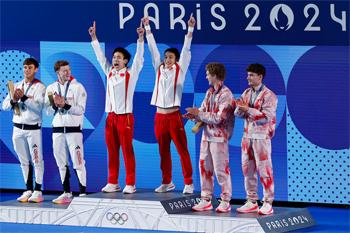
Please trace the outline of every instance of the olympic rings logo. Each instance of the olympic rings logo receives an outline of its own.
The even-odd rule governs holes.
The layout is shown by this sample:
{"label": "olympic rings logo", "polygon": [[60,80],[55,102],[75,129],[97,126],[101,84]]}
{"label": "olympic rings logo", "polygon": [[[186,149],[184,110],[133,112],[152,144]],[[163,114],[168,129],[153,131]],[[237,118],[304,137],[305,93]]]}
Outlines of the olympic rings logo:
{"label": "olympic rings logo", "polygon": [[123,225],[128,219],[128,215],[125,213],[120,214],[117,212],[113,214],[110,212],[108,212],[106,216],[106,217],[110,222],[110,223],[114,225],[118,223],[119,225]]}

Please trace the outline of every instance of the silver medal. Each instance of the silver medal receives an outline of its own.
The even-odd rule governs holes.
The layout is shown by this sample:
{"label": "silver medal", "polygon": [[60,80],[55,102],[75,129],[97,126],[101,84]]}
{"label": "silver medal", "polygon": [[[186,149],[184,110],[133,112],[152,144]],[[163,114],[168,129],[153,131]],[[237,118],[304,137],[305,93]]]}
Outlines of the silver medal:
{"label": "silver medal", "polygon": [[60,110],[59,108],[59,113],[60,115],[64,115],[67,114],[67,110],[66,110],[62,108]]}
{"label": "silver medal", "polygon": [[24,104],[22,104],[21,109],[22,111],[26,111],[27,110],[27,106]]}

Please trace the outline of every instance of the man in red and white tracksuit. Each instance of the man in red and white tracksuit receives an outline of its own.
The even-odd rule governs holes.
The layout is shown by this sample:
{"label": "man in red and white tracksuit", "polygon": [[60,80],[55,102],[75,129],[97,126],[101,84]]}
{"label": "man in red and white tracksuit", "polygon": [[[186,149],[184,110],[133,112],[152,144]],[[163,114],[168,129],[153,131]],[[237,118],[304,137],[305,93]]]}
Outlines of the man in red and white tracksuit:
{"label": "man in red and white tracksuit", "polygon": [[[21,166],[24,179],[27,189],[17,200],[21,202],[42,202],[43,198],[41,188],[43,180],[44,164],[42,150],[42,133],[41,128],[43,103],[44,105],[45,86],[41,81],[35,78],[35,75],[38,71],[39,63],[33,58],[27,58],[23,63],[23,72],[25,78],[21,81],[14,84],[13,100],[9,93],[3,102],[2,107],[4,111],[9,111],[15,108],[16,103],[20,110],[19,115],[13,115],[13,119],[14,125],[12,138],[15,152],[18,156]],[[32,163],[34,164],[35,178],[35,187],[33,187],[33,167]]]}
{"label": "man in red and white tracksuit", "polygon": [[116,48],[113,52],[112,64],[109,63],[103,52],[96,35],[96,23],[88,29],[92,39],[92,45],[98,60],[103,70],[107,77],[107,85],[105,111],[109,113],[106,121],[105,136],[108,152],[108,163],[109,173],[108,184],[101,190],[104,192],[115,192],[121,189],[118,181],[119,175],[119,168],[120,164],[119,155],[120,146],[121,146],[125,163],[126,177],[126,185],[122,193],[133,193],[136,191],[135,182],[135,171],[136,167],[135,158],[132,141],[133,140],[134,118],[132,113],[133,109],[133,99],[135,88],[144,60],[143,56],[144,50],[144,30],[141,25],[137,30],[139,37],[137,44],[137,51],[131,67],[126,67],[131,58],[130,53],[122,47]]}
{"label": "man in red and white tracksuit", "polygon": [[219,206],[216,210],[218,212],[226,212],[231,210],[230,203],[232,192],[232,187],[230,170],[229,165],[229,151],[228,142],[231,138],[233,133],[235,118],[234,114],[235,102],[233,94],[223,82],[226,77],[226,69],[222,64],[214,62],[206,66],[207,73],[206,77],[212,87],[208,89],[204,100],[200,108],[185,108],[189,112],[184,115],[185,118],[190,119],[196,122],[200,120],[204,122],[200,152],[200,160],[199,164],[202,201],[191,209],[199,211],[212,209],[211,201],[213,193],[214,183],[214,171],[218,182],[222,186],[221,202]]}
{"label": "man in red and white tracksuit", "polygon": [[[247,193],[247,203],[244,205],[236,210],[241,213],[256,212],[260,214],[269,214],[273,213],[272,203],[274,198],[274,181],[271,157],[271,139],[274,135],[276,122],[276,111],[278,100],[275,94],[262,83],[266,73],[265,67],[257,63],[249,65],[246,69],[248,73],[247,79],[250,87],[244,91],[241,97],[236,100],[237,106],[235,113],[237,117],[245,119],[244,132],[242,140],[242,167],[245,180],[245,189]],[[264,196],[263,200],[263,205],[259,210],[257,202],[258,198],[257,191],[258,188],[257,171],[259,172],[260,180],[262,183]]]}
{"label": "man in red and white tracksuit", "polygon": [[[84,156],[83,139],[82,129],[87,97],[86,91],[82,84],[77,81],[71,74],[69,62],[62,60],[56,62],[54,66],[55,71],[58,76],[58,80],[54,83],[48,86],[45,97],[45,111],[48,116],[54,116],[52,124],[53,128],[53,133],[52,137],[53,141],[53,149],[54,155],[59,171],[64,192],[61,196],[53,200],[54,203],[59,204],[71,202],[72,198],[70,187],[69,154],[70,154],[74,169],[79,181],[80,196],[86,195],[86,172]],[[53,105],[50,104],[49,97],[49,91],[53,95],[54,101]]]}
{"label": "man in red and white tracksuit", "polygon": [[152,62],[156,73],[156,80],[151,102],[151,105],[157,106],[157,112],[155,118],[155,133],[159,146],[159,151],[161,159],[162,181],[162,185],[155,190],[155,192],[166,192],[176,188],[172,181],[172,167],[170,147],[171,139],[174,143],[180,156],[185,183],[185,187],[182,193],[193,193],[194,187],[192,177],[192,166],[187,146],[187,139],[181,114],[179,108],[181,104],[181,100],[186,73],[191,59],[190,47],[195,23],[195,20],[192,15],[188,23],[189,27],[188,33],[185,37],[184,45],[180,56],[179,51],[175,48],[170,48],[165,51],[164,56],[164,63],[162,60],[152,33],[150,28],[148,15],[141,20],[144,23],[147,35],[147,39],[152,58]]}

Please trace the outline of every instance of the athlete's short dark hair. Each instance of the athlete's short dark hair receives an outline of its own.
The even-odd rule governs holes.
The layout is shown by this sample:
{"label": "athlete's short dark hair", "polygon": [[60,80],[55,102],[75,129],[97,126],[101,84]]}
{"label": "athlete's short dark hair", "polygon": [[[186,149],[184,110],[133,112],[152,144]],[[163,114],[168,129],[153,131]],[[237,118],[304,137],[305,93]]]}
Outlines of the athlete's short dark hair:
{"label": "athlete's short dark hair", "polygon": [[66,66],[69,65],[69,62],[64,60],[61,60],[57,61],[54,65],[54,70],[55,72],[59,71],[62,66]]}
{"label": "athlete's short dark hair", "polygon": [[129,62],[131,58],[131,54],[124,48],[120,47],[116,48],[115,48],[113,52],[113,57],[115,53],[118,52],[122,53],[124,57],[124,59],[127,59],[128,61]]}
{"label": "athlete's short dark hair", "polygon": [[37,60],[33,58],[28,58],[24,60],[23,65],[29,65],[33,64],[35,67],[36,68],[40,67],[39,66],[39,64]]}
{"label": "athlete's short dark hair", "polygon": [[249,65],[246,69],[247,72],[250,72],[255,73],[259,75],[262,75],[264,80],[264,78],[266,73],[266,70],[264,66],[258,63],[253,63]]}
{"label": "athlete's short dark hair", "polygon": [[175,54],[175,60],[178,61],[180,57],[180,54],[178,49],[176,48],[175,48],[171,47],[173,48],[168,48],[166,51],[165,49],[164,56],[166,52],[170,52],[174,54]]}

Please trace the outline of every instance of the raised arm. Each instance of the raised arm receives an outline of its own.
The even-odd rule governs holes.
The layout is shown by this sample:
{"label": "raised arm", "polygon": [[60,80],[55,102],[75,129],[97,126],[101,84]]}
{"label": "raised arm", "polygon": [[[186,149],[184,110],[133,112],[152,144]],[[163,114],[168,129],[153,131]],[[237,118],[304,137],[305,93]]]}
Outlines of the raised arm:
{"label": "raised arm", "polygon": [[137,32],[139,36],[139,37],[138,41],[141,42],[145,41],[144,40],[144,33],[145,31],[143,27],[142,26],[142,22],[141,20],[140,26],[141,27],[137,28]]}
{"label": "raised arm", "polygon": [[194,27],[196,22],[193,16],[193,13],[192,13],[188,22],[188,32],[185,38],[184,44],[182,49],[179,61],[179,64],[183,71],[186,72],[190,63],[191,59],[191,54],[190,50],[193,34]]}
{"label": "raised arm", "polygon": [[[131,67],[131,72],[135,73],[135,74],[140,72],[143,66],[144,60],[143,53],[144,55],[144,33],[145,31],[143,27],[142,26],[142,22],[141,20],[140,27],[137,28],[137,33],[139,37],[139,38],[137,41],[137,48],[134,60],[133,59],[133,63]],[[138,78],[138,75],[137,76]]]}
{"label": "raised arm", "polygon": [[193,14],[192,12],[190,18],[188,22],[188,27],[189,25],[187,36],[188,38],[192,38],[195,24],[196,22],[194,16],[193,18]]}
{"label": "raised arm", "polygon": [[112,66],[108,61],[103,52],[96,35],[96,23],[94,20],[93,26],[88,29],[90,30],[88,30],[91,37],[92,42],[91,43],[101,67],[103,70],[106,76],[108,77],[110,70],[112,67]]}
{"label": "raised arm", "polygon": [[161,59],[160,54],[158,49],[153,35],[149,24],[149,19],[148,14],[147,12],[147,17],[142,18],[141,20],[145,27],[146,31],[146,36],[148,44],[149,49],[151,53],[152,61],[153,66],[155,70],[155,72],[157,72],[159,67],[163,62]]}
{"label": "raised arm", "polygon": [[96,31],[96,23],[94,20],[93,24],[94,25],[89,28],[89,33],[91,37],[92,41],[93,41],[97,40]]}

